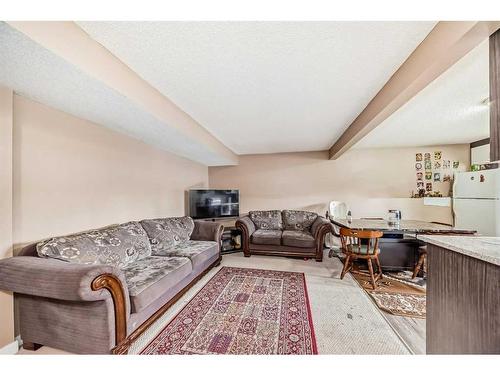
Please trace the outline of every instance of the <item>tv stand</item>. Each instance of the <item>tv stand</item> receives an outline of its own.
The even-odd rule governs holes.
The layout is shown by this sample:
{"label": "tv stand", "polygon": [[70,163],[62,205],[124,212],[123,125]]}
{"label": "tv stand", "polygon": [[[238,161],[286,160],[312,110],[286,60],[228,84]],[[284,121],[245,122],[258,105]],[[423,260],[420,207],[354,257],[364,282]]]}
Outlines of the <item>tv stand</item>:
{"label": "tv stand", "polygon": [[213,218],[201,219],[199,220],[221,223],[224,227],[224,229],[221,240],[221,251],[222,255],[231,253],[240,252],[242,251],[242,241],[241,232],[235,225],[236,220],[240,217],[229,217],[225,218]]}
{"label": "tv stand", "polygon": [[224,229],[221,240],[221,251],[222,255],[230,253],[241,252],[242,250],[242,233],[238,228],[234,227],[224,227]]}

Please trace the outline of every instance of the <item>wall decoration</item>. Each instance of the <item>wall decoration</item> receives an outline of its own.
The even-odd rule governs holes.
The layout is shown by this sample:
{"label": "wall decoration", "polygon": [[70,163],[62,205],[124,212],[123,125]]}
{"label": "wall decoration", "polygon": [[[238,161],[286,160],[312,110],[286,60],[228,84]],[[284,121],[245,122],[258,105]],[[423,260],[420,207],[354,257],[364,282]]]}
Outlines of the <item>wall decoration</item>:
{"label": "wall decoration", "polygon": [[415,152],[415,171],[417,192],[410,195],[414,198],[425,197],[435,197],[442,196],[439,190],[449,191],[451,183],[453,179],[453,173],[452,168],[455,169],[459,168],[459,161],[454,161],[449,159],[446,154],[439,150],[430,152]]}

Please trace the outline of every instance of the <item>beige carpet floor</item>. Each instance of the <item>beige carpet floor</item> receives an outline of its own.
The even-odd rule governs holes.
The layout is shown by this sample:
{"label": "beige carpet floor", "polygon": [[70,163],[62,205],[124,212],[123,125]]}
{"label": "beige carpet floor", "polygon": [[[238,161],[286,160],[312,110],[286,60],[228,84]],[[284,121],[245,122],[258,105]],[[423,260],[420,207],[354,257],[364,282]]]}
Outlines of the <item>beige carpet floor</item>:
{"label": "beige carpet floor", "polygon": [[[324,261],[320,263],[313,260],[294,259],[281,257],[253,256],[247,259],[240,253],[224,255],[222,265],[228,266],[302,272],[306,273],[306,279],[319,354],[411,354],[404,342],[398,336],[369,297],[349,274],[341,281],[340,276],[342,264],[337,258],[328,258],[326,251]],[[130,355],[139,353],[186,304],[194,295],[219,269],[219,267],[211,271],[192,288],[153,325],[137,339],[129,350]],[[57,354],[62,352],[54,349],[42,347],[35,353],[40,354]],[[27,353],[22,349],[20,353]]]}

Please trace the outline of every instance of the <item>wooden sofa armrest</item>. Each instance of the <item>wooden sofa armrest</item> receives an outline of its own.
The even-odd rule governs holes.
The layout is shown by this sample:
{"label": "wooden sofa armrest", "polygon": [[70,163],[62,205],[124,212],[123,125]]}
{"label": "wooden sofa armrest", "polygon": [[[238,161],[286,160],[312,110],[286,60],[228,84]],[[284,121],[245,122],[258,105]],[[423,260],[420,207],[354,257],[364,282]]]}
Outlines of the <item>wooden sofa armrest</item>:
{"label": "wooden sofa armrest", "polygon": [[334,228],[331,222],[327,219],[323,217],[319,216],[314,222],[311,228],[311,233],[315,239],[316,249],[316,258],[315,256],[316,261],[321,262],[323,258],[323,250],[325,237],[327,233],[333,233]]}
{"label": "wooden sofa armrest", "polygon": [[241,231],[242,241],[242,247],[245,257],[250,257],[250,250],[249,246],[250,242],[250,238],[253,233],[256,229],[255,225],[249,216],[245,216],[238,219],[235,224],[237,228]]}

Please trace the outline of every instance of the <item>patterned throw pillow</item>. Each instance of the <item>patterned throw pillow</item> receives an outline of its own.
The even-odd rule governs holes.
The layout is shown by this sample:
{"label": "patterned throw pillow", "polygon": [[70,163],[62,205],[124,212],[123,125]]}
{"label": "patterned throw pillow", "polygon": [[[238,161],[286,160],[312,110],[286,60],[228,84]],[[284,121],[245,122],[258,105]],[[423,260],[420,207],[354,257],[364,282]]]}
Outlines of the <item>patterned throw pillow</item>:
{"label": "patterned throw pillow", "polygon": [[85,264],[103,264],[115,266],[121,268],[137,260],[142,259],[151,255],[151,249],[147,235],[145,231],[139,223],[135,222],[129,222],[119,225],[115,225],[101,229],[88,231],[72,235],[57,237],[39,243],[36,245],[38,256],[58,259],[72,263]]}
{"label": "patterned throw pillow", "polygon": [[170,250],[178,244],[189,240],[194,228],[194,220],[190,217],[186,216],[184,217],[163,218],[142,220],[141,224],[148,235],[152,251],[152,255],[162,255],[162,252]]}
{"label": "patterned throw pillow", "polygon": [[283,218],[285,229],[286,230],[310,231],[312,225],[318,216],[319,215],[313,212],[295,210],[285,210],[281,213],[283,213]]}
{"label": "patterned throw pillow", "polygon": [[252,221],[255,225],[256,229],[271,230],[279,230],[283,229],[283,227],[281,211],[277,210],[272,210],[268,211],[250,211],[249,216]]}

